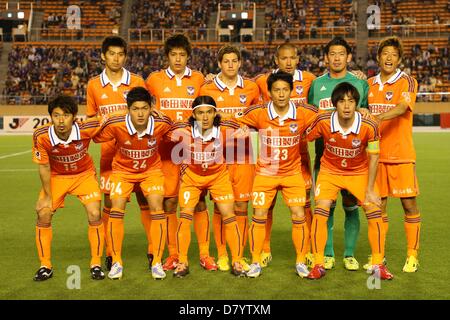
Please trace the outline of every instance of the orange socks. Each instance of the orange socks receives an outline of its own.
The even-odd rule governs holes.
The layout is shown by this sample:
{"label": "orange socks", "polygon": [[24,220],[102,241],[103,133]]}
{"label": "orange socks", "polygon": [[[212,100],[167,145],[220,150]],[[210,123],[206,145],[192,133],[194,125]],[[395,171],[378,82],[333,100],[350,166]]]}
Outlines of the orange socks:
{"label": "orange socks", "polygon": [[271,239],[271,234],[273,222],[273,210],[269,209],[267,217],[266,225],[265,230],[265,237],[263,247],[263,251],[267,253],[270,253],[271,251],[270,243]]}
{"label": "orange socks", "polygon": [[[307,198],[304,209],[305,211],[306,227],[307,225],[308,231],[309,233],[311,229],[311,227],[313,217],[311,209],[311,202],[309,198]],[[311,252],[311,244],[310,239],[311,241],[310,233],[309,235],[306,239],[307,243],[306,241],[307,252]],[[311,193],[307,192],[307,196],[308,195]]]}
{"label": "orange socks", "polygon": [[312,251],[315,256],[315,264],[324,264],[324,252],[327,239],[327,223],[329,215],[329,209],[320,206],[316,206],[314,213],[314,216],[312,221],[311,232],[311,243]]}
{"label": "orange socks", "polygon": [[421,219],[420,213],[416,213],[418,214],[406,215],[404,217],[404,226],[406,234],[407,242],[407,257],[412,256],[417,257],[419,246],[420,239]]}
{"label": "orange socks", "polygon": [[292,238],[296,252],[296,263],[305,263],[305,259],[308,248],[309,242],[308,240],[310,236],[308,227],[306,223],[306,218],[305,217],[301,218],[292,218],[293,227],[292,230]]}
{"label": "orange socks", "polygon": [[193,217],[191,213],[180,212],[180,217],[178,223],[178,227],[176,235],[176,239],[177,251],[180,263],[188,264],[188,250],[190,245],[191,239],[191,230],[190,225],[191,227]]}
{"label": "orange socks", "polygon": [[199,248],[200,257],[209,256],[210,229],[209,224],[209,220],[208,209],[203,211],[197,212],[194,213],[194,229],[197,237]]}
{"label": "orange socks", "polygon": [[52,232],[52,228],[50,223],[44,224],[37,223],[36,228],[36,243],[38,254],[40,260],[41,266],[45,266],[48,268],[52,268],[51,257],[51,252]]}
{"label": "orange socks", "polygon": [[161,261],[164,250],[166,238],[167,227],[166,216],[162,210],[158,211],[150,212],[149,215],[152,219],[148,237],[152,239],[152,243],[154,246],[151,251],[154,255],[152,265],[156,265],[157,263],[161,263]]}
{"label": "orange socks", "polygon": [[103,222],[104,221],[100,220],[95,222],[89,222],[88,231],[88,237],[90,245],[91,255],[91,260],[90,265],[91,267],[96,266],[101,266],[101,258],[103,253],[103,249],[105,241],[104,233],[104,227]]}
{"label": "orange socks", "polygon": [[387,235],[389,227],[389,219],[387,215],[387,213],[382,213],[381,216],[382,214],[383,225],[386,235]]}
{"label": "orange socks", "polygon": [[226,241],[230,249],[232,257],[232,262],[238,261],[242,258],[242,254],[241,245],[242,241],[240,232],[236,217],[237,216],[233,216],[228,218],[223,221],[226,231],[225,230],[226,237]]}
{"label": "orange socks", "polygon": [[249,242],[250,250],[252,254],[252,263],[260,263],[260,257],[263,247],[266,234],[266,228],[267,216],[261,216],[257,217],[253,216],[251,225],[249,231]]}
{"label": "orange socks", "polygon": [[222,218],[222,217],[219,211],[215,208],[214,210],[213,221],[214,237],[218,253],[218,257],[225,256],[227,256],[226,243],[225,229],[223,225]]}
{"label": "orange socks", "polygon": [[105,246],[105,250],[106,256],[112,256],[111,250],[110,249],[107,243],[106,238],[107,240],[108,224],[109,216],[111,209],[107,207],[104,207],[102,213],[102,220],[104,227],[104,234]]}
{"label": "orange socks", "polygon": [[248,215],[247,210],[242,211],[236,210],[235,211],[236,219],[241,237],[240,246],[241,244],[241,250],[242,254],[245,248],[248,236]]}
{"label": "orange socks", "polygon": [[141,221],[144,227],[148,243],[148,246],[147,253],[150,254],[153,252],[152,247],[152,242],[151,231],[150,233],[152,219],[150,214],[149,207],[147,206],[140,206],[141,214]]}
{"label": "orange socks", "polygon": [[109,217],[108,223],[107,242],[109,249],[110,247],[113,263],[118,262],[123,265],[121,257],[121,253],[123,240],[124,236],[124,220],[123,222],[124,215],[124,211],[117,208],[112,208]]}
{"label": "orange socks", "polygon": [[381,215],[381,211],[378,209],[374,209],[376,210],[371,210],[366,212],[366,216],[368,220],[368,238],[372,253],[372,264],[374,265],[382,263],[384,257],[385,239],[385,234],[386,236],[385,230],[383,226],[383,220]]}
{"label": "orange socks", "polygon": [[176,256],[177,254],[177,246],[176,241],[178,224],[178,220],[176,214],[176,212],[165,212],[166,218],[167,231],[166,229],[167,239],[168,251],[170,256]]}

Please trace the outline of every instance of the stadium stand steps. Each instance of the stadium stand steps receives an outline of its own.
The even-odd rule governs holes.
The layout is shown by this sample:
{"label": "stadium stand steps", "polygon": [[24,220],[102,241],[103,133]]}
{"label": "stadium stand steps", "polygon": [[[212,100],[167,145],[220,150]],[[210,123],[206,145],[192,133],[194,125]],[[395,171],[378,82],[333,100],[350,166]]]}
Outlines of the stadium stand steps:
{"label": "stadium stand steps", "polygon": [[[5,79],[7,78],[8,70],[8,56],[12,49],[12,43],[10,42],[3,42],[2,50],[0,60],[0,79]],[[0,94],[2,93],[5,85],[5,81],[0,81]]]}

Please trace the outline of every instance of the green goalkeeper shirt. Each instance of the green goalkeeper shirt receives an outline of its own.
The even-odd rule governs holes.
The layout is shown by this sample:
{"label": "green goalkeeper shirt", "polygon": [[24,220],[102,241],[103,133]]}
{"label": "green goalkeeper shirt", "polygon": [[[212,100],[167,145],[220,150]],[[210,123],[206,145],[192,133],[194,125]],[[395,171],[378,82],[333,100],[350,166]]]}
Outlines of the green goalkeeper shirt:
{"label": "green goalkeeper shirt", "polygon": [[353,74],[351,72],[347,72],[345,76],[341,78],[330,78],[329,72],[315,79],[312,83],[311,87],[309,91],[308,99],[308,103],[318,107],[320,111],[329,111],[335,109],[332,104],[331,100],[331,96],[334,89],[337,85],[343,82],[348,82],[357,88],[360,96],[358,107],[363,107],[367,108],[368,104],[368,93],[369,87],[367,81],[359,79]]}

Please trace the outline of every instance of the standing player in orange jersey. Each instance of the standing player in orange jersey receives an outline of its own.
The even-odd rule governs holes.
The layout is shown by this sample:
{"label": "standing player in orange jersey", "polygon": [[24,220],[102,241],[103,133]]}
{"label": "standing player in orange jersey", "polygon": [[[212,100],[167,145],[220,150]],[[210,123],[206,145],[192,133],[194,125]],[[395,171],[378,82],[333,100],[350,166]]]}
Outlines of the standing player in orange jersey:
{"label": "standing player in orange jersey", "polygon": [[[150,74],[146,81],[147,89],[155,99],[155,107],[174,121],[187,121],[192,112],[192,102],[199,94],[200,88],[204,81],[204,76],[199,72],[190,69],[187,65],[192,49],[188,38],[180,33],[167,39],[164,45],[164,51],[169,63],[168,68]],[[164,210],[167,218],[168,230],[168,247],[169,255],[163,266],[165,270],[173,270],[178,262],[178,258],[176,246],[177,218],[176,214],[178,203],[178,195],[180,180],[180,166],[173,163],[171,155],[174,144],[168,141],[162,145],[160,149],[162,168],[165,178],[165,187]],[[207,270],[217,270],[217,266],[214,260],[209,254],[209,242],[210,238],[209,216],[203,195],[196,208],[194,216],[194,227],[199,244],[201,266]]]}
{"label": "standing player in orange jersey", "polygon": [[100,133],[93,140],[97,142],[102,142],[115,140],[115,153],[112,164],[111,187],[111,196],[112,206],[108,226],[107,241],[112,253],[113,265],[108,275],[109,279],[121,279],[123,271],[123,265],[121,253],[124,234],[124,224],[123,220],[127,201],[134,188],[139,186],[147,200],[152,221],[149,231],[153,246],[153,259],[151,269],[153,279],[164,279],[166,275],[162,267],[161,261],[164,249],[166,237],[166,221],[163,209],[164,181],[158,149],[162,136],[171,129],[172,121],[167,117],[152,117],[151,112],[151,96],[145,87],[135,87],[127,95],[128,114],[110,117],[104,124]]}
{"label": "standing player in orange jersey", "polygon": [[247,273],[247,277],[258,277],[261,273],[261,257],[266,231],[266,224],[268,211],[278,191],[281,191],[285,202],[289,208],[293,224],[292,237],[296,253],[296,261],[295,266],[297,274],[302,277],[306,276],[309,272],[305,263],[307,250],[306,241],[309,237],[309,232],[304,213],[306,197],[305,185],[301,171],[300,150],[299,145],[303,134],[309,123],[313,121],[317,112],[317,108],[306,105],[300,107],[291,102],[290,98],[293,88],[293,76],[285,72],[280,71],[269,75],[267,81],[271,102],[267,105],[262,105],[251,107],[236,116],[236,121],[259,130],[259,138],[260,152],[256,167],[256,176],[253,184],[252,195],[254,213],[249,231],[249,242],[252,255],[252,263]]}
{"label": "standing player in orange jersey", "polygon": [[385,230],[388,231],[388,220],[386,207],[388,196],[400,198],[404,212],[404,224],[407,241],[407,258],[403,268],[403,272],[416,272],[418,268],[418,254],[421,224],[421,216],[416,201],[416,197],[419,193],[419,189],[415,169],[416,156],[412,136],[413,112],[417,91],[417,80],[397,68],[401,62],[403,54],[402,42],[396,37],[390,37],[380,41],[377,56],[380,72],[377,76],[369,79],[369,94],[368,99],[370,111],[381,121],[380,128],[381,137],[380,144],[381,151],[378,169],[377,183],[382,200],[381,206]]}
{"label": "standing player in orange jersey", "polygon": [[58,208],[64,207],[64,198],[69,194],[77,196],[83,204],[87,213],[89,222],[88,235],[91,251],[91,258],[90,267],[91,277],[95,280],[102,280],[105,276],[101,266],[101,256],[103,252],[104,238],[104,233],[100,210],[101,195],[96,176],[95,168],[92,159],[88,153],[88,148],[92,137],[97,133],[100,126],[96,118],[81,124],[75,121],[78,107],[74,99],[67,96],[59,96],[49,103],[48,109],[51,119],[51,123],[36,129],[33,138],[33,161],[39,165],[39,171],[42,187],[36,206],[37,217],[36,232],[36,244],[41,265],[34,277],[34,281],[43,281],[53,277],[53,270],[51,260],[51,245],[53,232],[51,227],[52,217]]}
{"label": "standing player in orange jersey", "polygon": [[[141,77],[131,73],[124,68],[127,55],[127,43],[121,38],[117,36],[109,36],[103,40],[101,57],[105,64],[105,68],[101,74],[89,80],[87,88],[87,109],[86,113],[88,117],[94,117],[98,116],[102,118],[106,117],[111,114],[127,114],[126,94],[133,88],[139,86],[145,86],[144,81]],[[106,232],[111,208],[110,191],[111,182],[110,177],[112,170],[112,163],[115,152],[113,140],[102,144],[101,148],[100,169],[100,187],[104,197],[103,213],[102,217]],[[136,191],[136,197],[141,210],[141,220],[147,235],[148,243],[147,256],[150,270],[153,258],[151,245],[150,230],[151,219],[147,202],[141,191]],[[107,243],[106,248],[106,269],[110,271],[112,264],[112,253]]]}
{"label": "standing player in orange jersey", "polygon": [[225,228],[225,236],[232,253],[232,273],[237,276],[245,275],[242,264],[241,235],[237,224],[233,206],[234,202],[233,192],[223,152],[233,147],[234,141],[230,136],[238,130],[240,125],[230,122],[221,122],[221,118],[217,112],[216,104],[213,98],[209,96],[198,96],[193,103],[193,112],[188,122],[175,125],[173,129],[168,135],[171,140],[178,143],[175,150],[177,154],[183,152],[183,157],[178,162],[183,161],[181,184],[179,192],[180,206],[180,216],[177,231],[177,245],[179,261],[173,275],[180,278],[189,274],[188,253],[191,237],[190,228],[195,207],[199,200],[201,193],[209,191],[221,215]]}
{"label": "standing player in orange jersey", "polygon": [[[297,47],[290,43],[285,43],[277,47],[274,58],[274,62],[278,68],[268,73],[257,76],[255,80],[260,90],[263,101],[268,103],[270,100],[270,95],[267,86],[267,79],[271,73],[275,73],[279,70],[292,74],[294,82],[294,89],[291,94],[290,100],[297,106],[301,106],[308,103],[307,98],[312,81],[316,78],[312,73],[298,69],[299,58]],[[308,149],[308,145],[306,139],[302,139],[300,144],[302,171],[303,178],[305,182],[306,192],[305,214],[308,227],[310,228],[312,219],[310,195],[312,184],[312,179],[311,164]],[[270,242],[273,220],[273,208],[276,198],[267,215],[266,234],[263,250],[261,257],[261,266],[265,268],[272,259]],[[307,258],[307,262],[312,265],[312,254],[308,253]]]}
{"label": "standing player in orange jersey", "polygon": [[[257,85],[251,80],[245,79],[239,75],[239,71],[241,64],[241,54],[238,48],[227,44],[218,51],[218,65],[221,71],[212,81],[203,85],[200,91],[200,95],[207,95],[213,97],[217,104],[218,112],[233,114],[242,111],[246,108],[259,102],[260,93]],[[233,159],[227,159],[227,161],[231,161],[228,167],[235,198],[235,204],[234,208],[242,238],[241,246],[243,251],[247,240],[248,228],[248,202],[251,198],[251,193],[254,176],[254,165],[251,160],[251,156],[250,138],[239,139],[238,147],[235,150]],[[218,252],[218,263],[219,270],[224,271],[229,270],[229,262],[225,240],[223,223],[220,213],[216,206],[213,222],[215,240]],[[248,266],[244,261],[244,268],[248,271]]]}
{"label": "standing player in orange jersey", "polygon": [[381,202],[375,186],[379,153],[379,134],[376,122],[362,117],[361,113],[356,111],[360,96],[357,89],[347,81],[337,85],[332,93],[331,98],[332,104],[337,108],[334,112],[321,114],[307,130],[307,138],[311,141],[323,136],[324,145],[324,151],[321,161],[321,167],[315,188],[315,209],[311,232],[311,239],[312,249],[315,255],[315,264],[308,276],[309,279],[319,279],[325,275],[324,260],[324,254],[327,238],[327,222],[331,205],[336,199],[339,191],[345,189],[352,193],[363,206],[368,222],[368,236],[372,254],[372,272],[381,279],[390,281],[393,277],[382,262],[384,256],[385,238],[380,206]]}

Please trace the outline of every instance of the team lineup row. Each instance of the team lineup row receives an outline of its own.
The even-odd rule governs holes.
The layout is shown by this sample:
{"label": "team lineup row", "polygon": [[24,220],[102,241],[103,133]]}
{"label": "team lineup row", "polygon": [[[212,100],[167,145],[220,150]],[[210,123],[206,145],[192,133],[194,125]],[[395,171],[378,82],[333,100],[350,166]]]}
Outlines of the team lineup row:
{"label": "team lineup row", "polygon": [[[369,224],[369,241],[373,252],[366,266],[385,280],[393,277],[384,265],[384,241],[388,226],[386,202],[388,196],[400,198],[404,208],[408,250],[403,272],[415,272],[418,266],[417,254],[420,231],[420,216],[415,200],[418,190],[414,169],[415,155],[412,139],[412,114],[418,82],[398,69],[402,54],[401,42],[395,37],[382,40],[378,52],[381,73],[365,82],[346,70],[351,57],[350,47],[343,38],[334,38],[325,48],[329,72],[317,78],[296,68],[299,59],[296,47],[288,43],[280,46],[274,59],[278,69],[253,81],[239,77],[240,55],[238,48],[226,46],[219,51],[218,62],[222,72],[205,82],[202,75],[188,68],[187,63],[191,50],[188,38],[176,34],[163,44],[170,67],[150,75],[146,81],[122,68],[126,58],[126,43],[119,37],[107,37],[101,46],[106,69],[88,83],[87,115],[94,118],[80,124],[75,123],[76,108],[68,97],[59,97],[48,106],[53,123],[36,130],[34,137],[34,160],[38,163],[43,187],[36,208],[38,215],[36,242],[41,265],[34,280],[46,280],[54,274],[50,260],[51,218],[54,211],[62,205],[66,194],[77,194],[88,212],[91,253],[91,274],[94,279],[104,279],[100,260],[106,238],[106,265],[111,279],[121,278],[123,273],[121,254],[125,206],[131,192],[136,191],[143,224],[147,234],[149,266],[155,279],[165,278],[167,270],[174,270],[174,276],[183,277],[189,273],[188,250],[191,237],[190,227],[193,222],[199,244],[201,265],[205,270],[230,270],[226,244],[230,247],[232,274],[256,277],[271,260],[270,239],[274,199],[278,189],[290,210],[293,224],[292,233],[296,255],[296,272],[302,277],[317,279],[334,266],[332,231],[333,203],[341,189],[346,218],[344,263],[347,270],[356,270],[360,267],[353,253],[359,230],[359,203],[364,208]],[[92,162],[86,151],[91,139],[103,143],[100,164],[100,188],[104,196],[103,211],[100,215],[100,195]],[[218,263],[209,255],[209,218],[204,198],[204,190],[208,190],[215,204],[213,226],[218,254]],[[312,215],[309,196],[313,181],[306,139],[316,140],[315,179],[315,207]],[[252,150],[248,135],[249,127],[259,131],[257,143],[252,146],[260,151],[256,165],[250,164]],[[246,145],[233,155],[233,164],[223,163],[224,151]],[[248,239],[253,262],[249,266],[242,255]],[[254,210],[252,222],[248,227],[247,206],[250,199]],[[174,160],[175,150],[182,151],[182,166]],[[166,241],[169,255],[163,265],[162,256]],[[179,201],[180,215],[176,216]]]}

